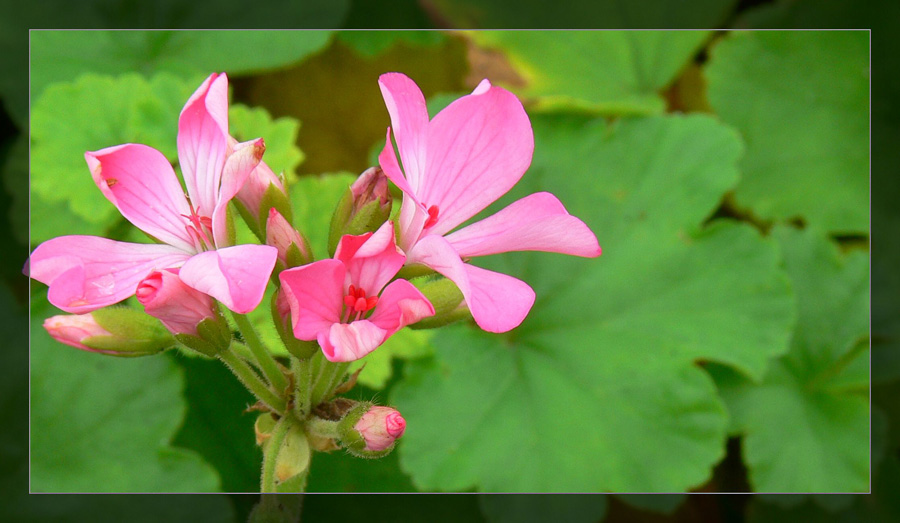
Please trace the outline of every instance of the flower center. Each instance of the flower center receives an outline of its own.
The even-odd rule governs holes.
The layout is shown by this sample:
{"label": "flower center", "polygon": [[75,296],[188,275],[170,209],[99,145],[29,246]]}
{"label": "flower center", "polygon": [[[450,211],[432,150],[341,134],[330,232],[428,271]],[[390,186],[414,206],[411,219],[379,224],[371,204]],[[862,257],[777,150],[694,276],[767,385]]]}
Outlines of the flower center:
{"label": "flower center", "polygon": [[351,284],[349,287],[348,294],[343,297],[345,307],[344,316],[344,322],[354,321],[359,319],[367,312],[374,308],[379,300],[377,296],[367,297],[363,288],[358,288]]}
{"label": "flower center", "polygon": [[192,214],[188,215],[182,214],[181,216],[187,218],[189,224],[184,227],[198,251],[202,251],[209,250],[214,248],[214,242],[210,239],[212,235],[212,222],[210,217],[200,215],[188,198],[187,200]]}
{"label": "flower center", "polygon": [[427,210],[428,214],[428,218],[424,224],[423,229],[426,229],[432,226],[437,222],[439,213],[439,208],[435,205],[431,205]]}

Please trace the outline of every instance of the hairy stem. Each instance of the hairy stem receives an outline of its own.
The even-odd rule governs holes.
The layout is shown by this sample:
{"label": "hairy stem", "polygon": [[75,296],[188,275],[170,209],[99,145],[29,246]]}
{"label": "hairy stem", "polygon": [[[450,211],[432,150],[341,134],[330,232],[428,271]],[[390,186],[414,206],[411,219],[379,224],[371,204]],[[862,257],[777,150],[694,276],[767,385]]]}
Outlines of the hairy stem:
{"label": "hairy stem", "polygon": [[244,315],[233,313],[232,315],[240,330],[256,361],[269,383],[278,391],[283,393],[287,387],[287,381],[274,358],[259,338],[249,319]]}
{"label": "hairy stem", "polygon": [[263,460],[263,464],[261,478],[261,492],[266,493],[272,493],[276,492],[276,462],[285,438],[291,425],[291,416],[282,416],[276,424],[270,438],[266,443]]}
{"label": "hairy stem", "polygon": [[271,391],[268,387],[246,362],[240,358],[230,349],[223,351],[218,354],[219,359],[228,367],[248,390],[261,401],[274,411],[280,414],[284,412],[285,408],[285,400]]}

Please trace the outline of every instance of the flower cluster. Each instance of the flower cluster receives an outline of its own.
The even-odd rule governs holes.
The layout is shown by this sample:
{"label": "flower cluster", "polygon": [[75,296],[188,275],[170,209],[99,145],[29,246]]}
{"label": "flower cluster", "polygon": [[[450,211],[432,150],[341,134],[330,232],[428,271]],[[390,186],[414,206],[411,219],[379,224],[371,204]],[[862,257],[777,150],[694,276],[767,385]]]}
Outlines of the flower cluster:
{"label": "flower cluster", "polygon": [[[90,236],[64,236],[44,242],[31,253],[29,276],[48,285],[49,302],[72,315],[51,317],[44,326],[56,339],[83,350],[127,356],[151,354],[178,343],[223,360],[276,418],[267,418],[257,432],[277,440],[274,419],[304,421],[284,434],[308,434],[319,450],[352,440],[358,453],[386,451],[403,432],[406,421],[393,409],[357,405],[353,415],[355,436],[339,436],[327,427],[353,409],[333,397],[354,381],[342,381],[347,367],[333,364],[362,359],[400,329],[410,325],[434,326],[469,315],[485,331],[506,332],[520,325],[532,307],[536,295],[524,281],[470,264],[474,257],[519,250],[539,250],[593,258],[601,253],[596,237],[582,221],[570,215],[556,197],[545,192],[528,195],[485,219],[461,226],[506,193],[519,181],[531,163],[534,141],[529,118],[516,96],[484,79],[471,94],[459,98],[430,120],[422,93],[413,81],[400,73],[386,73],[378,80],[391,121],[378,166],[368,169],[349,188],[334,213],[328,240],[331,258],[315,260],[304,236],[292,224],[286,181],[265,164],[263,138],[240,143],[230,136],[228,122],[228,81],[225,74],[211,74],[188,100],[178,120],[177,152],[186,194],[166,156],[151,147],[127,143],[84,154],[95,184],[125,218],[153,239],[154,243],[130,243]],[[243,316],[258,307],[270,282],[276,287],[272,314],[292,361],[289,370],[272,355]],[[235,245],[232,207],[263,243]],[[134,323],[124,307],[108,307],[133,296],[148,318]],[[392,215],[391,181],[403,195],[399,213]],[[232,313],[239,337],[222,314],[220,305]],[[140,339],[155,341],[130,349]]]}

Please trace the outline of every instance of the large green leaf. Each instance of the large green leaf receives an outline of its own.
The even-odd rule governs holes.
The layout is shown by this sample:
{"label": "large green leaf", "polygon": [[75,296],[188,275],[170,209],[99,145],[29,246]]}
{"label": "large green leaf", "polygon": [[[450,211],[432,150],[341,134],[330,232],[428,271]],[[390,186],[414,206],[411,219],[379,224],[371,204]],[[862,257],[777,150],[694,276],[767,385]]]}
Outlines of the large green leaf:
{"label": "large green leaf", "polygon": [[212,31],[33,31],[31,37],[31,82],[33,94],[39,94],[53,82],[72,81],[86,73],[115,75],[125,73],[138,72],[148,76],[161,71],[173,73],[185,79],[223,71],[233,75],[249,74],[292,64],[324,48],[329,39],[330,31]]}
{"label": "large green leaf", "polygon": [[732,431],[745,434],[743,451],[751,483],[756,490],[774,492],[861,492],[869,489],[869,406],[866,394],[867,389],[846,391],[834,386],[855,360],[866,354],[868,345],[859,341],[866,338],[868,329],[868,256],[859,250],[842,257],[825,236],[812,230],[800,231],[781,226],[772,233],[783,249],[786,269],[791,277],[798,299],[798,323],[792,339],[790,352],[773,364],[761,383],[751,383],[728,372],[715,373],[733,421]]}
{"label": "large green leaf", "polygon": [[521,77],[521,85],[511,85],[516,93],[526,98],[536,98],[536,108],[573,108],[609,114],[660,113],[666,108],[660,92],[690,60],[709,33],[702,31],[655,32],[600,31],[540,31],[485,31],[471,33],[472,38],[481,45],[498,48],[503,51]]}
{"label": "large green leaf", "polygon": [[261,137],[265,140],[266,148],[263,159],[275,173],[283,173],[288,180],[292,180],[297,166],[304,161],[305,155],[296,145],[296,141],[300,126],[300,122],[290,117],[284,117],[273,119],[264,108],[251,108],[238,104],[230,106],[229,115],[230,134],[239,141],[244,141]]}
{"label": "large green leaf", "polygon": [[735,192],[736,204],[764,220],[783,220],[799,218],[834,233],[868,233],[869,103],[868,32],[767,31],[746,33],[731,33],[713,48],[706,72],[709,80],[709,101],[722,120],[737,127],[746,139],[747,151],[741,166],[744,175]]}
{"label": "large green leaf", "polygon": [[81,351],[54,341],[40,325],[50,310],[43,309],[34,315],[31,328],[31,490],[42,492],[185,492],[216,491],[220,481],[215,470],[192,451],[172,446],[168,443],[183,421],[187,405],[181,395],[184,383],[181,369],[168,356],[122,359]]}
{"label": "large green leaf", "polygon": [[678,491],[702,484],[724,452],[726,415],[709,376],[693,363],[699,359],[725,362],[752,377],[761,377],[769,357],[785,351],[793,319],[791,298],[774,243],[763,239],[749,227],[723,221],[698,229],[737,178],[735,166],[741,147],[734,133],[707,117],[660,117],[606,124],[602,120],[556,117],[533,119],[536,148],[533,164],[513,196],[546,189],[558,195],[572,213],[584,219],[598,235],[605,254],[596,261],[536,253],[520,253],[492,258],[487,267],[520,277],[534,287],[539,300],[522,326],[504,335],[487,334],[462,325],[435,334],[436,358],[412,365],[392,397],[409,424],[400,448],[401,462],[419,488],[453,490],[476,487],[486,491]]}

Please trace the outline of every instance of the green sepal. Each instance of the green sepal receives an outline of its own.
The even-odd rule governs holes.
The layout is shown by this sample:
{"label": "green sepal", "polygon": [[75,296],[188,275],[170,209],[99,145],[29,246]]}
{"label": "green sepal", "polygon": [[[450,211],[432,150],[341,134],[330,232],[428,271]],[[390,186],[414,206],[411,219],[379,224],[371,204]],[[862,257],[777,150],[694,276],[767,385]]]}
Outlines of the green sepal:
{"label": "green sepal", "polygon": [[201,354],[212,358],[221,352],[217,347],[197,336],[181,333],[183,334],[175,334],[174,336],[176,340],[185,346],[200,353]]}
{"label": "green sepal", "polygon": [[87,347],[103,351],[107,354],[126,357],[132,357],[156,354],[174,346],[174,340],[171,334],[157,319],[140,311],[126,307],[117,306],[100,309],[92,312],[93,319],[113,336],[95,336],[87,338],[81,341]]}
{"label": "green sepal", "polygon": [[270,301],[270,306],[273,322],[280,337],[287,351],[293,356],[301,360],[306,360],[315,355],[318,350],[317,342],[300,340],[295,337],[290,327],[285,325],[280,316],[277,305],[277,298],[278,294],[276,291],[273,295]]}
{"label": "green sepal", "polygon": [[[286,255],[287,268],[290,268],[308,264],[312,261],[308,255],[304,255],[300,247],[295,243],[291,243],[287,250]],[[305,237],[301,236],[304,243],[304,248],[307,253],[311,251]]]}
{"label": "green sepal", "polygon": [[[395,277],[398,279],[404,279],[412,281],[415,278],[421,278],[425,276],[432,276],[436,274],[434,270],[427,266],[420,264],[413,264],[402,267]],[[396,237],[399,237],[399,232],[395,231]]]}
{"label": "green sepal", "polygon": [[261,241],[265,242],[266,226],[270,209],[275,208],[285,219],[289,223],[293,223],[293,217],[291,204],[286,194],[273,183],[270,182],[260,202],[260,206],[258,210],[257,220],[261,234]]}
{"label": "green sepal", "polygon": [[216,317],[207,318],[198,323],[197,327],[197,332],[200,338],[221,350],[219,351],[228,349],[231,343],[231,333],[224,318],[217,313]]}
{"label": "green sepal", "polygon": [[226,235],[229,246],[235,245],[236,241],[236,228],[235,226],[233,212],[231,207],[226,207]]}
{"label": "green sepal", "polygon": [[410,282],[420,290],[431,303],[435,310],[435,315],[421,320],[409,326],[412,329],[428,329],[441,327],[466,318],[471,318],[471,314],[465,305],[462,293],[454,282],[444,277],[419,277]]}
{"label": "green sepal", "polygon": [[264,244],[266,240],[264,231],[257,218],[235,197],[232,201],[234,206],[238,211],[241,217],[247,225],[248,227],[259,240],[260,242]]}
{"label": "green sepal", "polygon": [[275,475],[277,479],[276,492],[300,492],[304,487],[308,473],[311,455],[309,443],[305,433],[300,425],[295,423],[290,426],[280,449],[277,449],[278,454],[275,461]]}
{"label": "green sepal", "polygon": [[352,212],[354,199],[351,189],[348,187],[338,204],[332,216],[329,232],[328,245],[328,255],[333,257],[340,239],[344,233],[345,225],[349,222]]}

